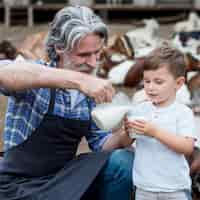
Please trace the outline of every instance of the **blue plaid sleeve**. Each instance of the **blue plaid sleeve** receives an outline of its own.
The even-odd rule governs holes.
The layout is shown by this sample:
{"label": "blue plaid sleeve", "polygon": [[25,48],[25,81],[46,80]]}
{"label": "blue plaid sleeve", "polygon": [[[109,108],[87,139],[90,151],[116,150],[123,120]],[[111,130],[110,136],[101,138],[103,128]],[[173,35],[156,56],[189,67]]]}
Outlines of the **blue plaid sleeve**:
{"label": "blue plaid sleeve", "polygon": [[88,142],[88,144],[91,150],[96,151],[101,151],[102,149],[102,147],[105,142],[112,134],[111,132],[108,132],[98,129],[94,123],[92,123],[90,134],[86,138]]}

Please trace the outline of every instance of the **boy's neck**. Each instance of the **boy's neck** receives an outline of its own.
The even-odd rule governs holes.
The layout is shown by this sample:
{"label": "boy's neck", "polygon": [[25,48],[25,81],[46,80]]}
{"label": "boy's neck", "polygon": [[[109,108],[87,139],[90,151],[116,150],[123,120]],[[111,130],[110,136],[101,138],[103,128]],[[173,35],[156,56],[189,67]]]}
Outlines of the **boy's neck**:
{"label": "boy's neck", "polygon": [[163,108],[167,107],[171,105],[176,101],[176,95],[175,98],[174,98],[171,100],[167,102],[158,103],[158,104],[154,102],[152,102],[153,105],[158,108]]}

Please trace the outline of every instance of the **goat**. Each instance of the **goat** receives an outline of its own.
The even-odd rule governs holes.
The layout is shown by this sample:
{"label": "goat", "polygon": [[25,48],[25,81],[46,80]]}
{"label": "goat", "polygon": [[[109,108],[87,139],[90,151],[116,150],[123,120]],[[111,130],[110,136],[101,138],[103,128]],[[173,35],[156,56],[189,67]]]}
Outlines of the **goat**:
{"label": "goat", "polygon": [[188,20],[183,21],[179,22],[176,23],[174,27],[174,32],[178,33],[179,32],[186,31],[186,32],[190,31],[199,30],[200,28],[200,24],[198,15],[194,12],[191,12],[189,15]]}

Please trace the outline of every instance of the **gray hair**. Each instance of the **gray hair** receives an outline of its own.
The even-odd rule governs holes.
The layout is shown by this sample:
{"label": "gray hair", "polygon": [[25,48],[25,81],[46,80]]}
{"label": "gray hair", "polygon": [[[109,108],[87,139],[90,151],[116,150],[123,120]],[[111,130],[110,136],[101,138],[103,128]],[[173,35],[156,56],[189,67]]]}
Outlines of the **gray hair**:
{"label": "gray hair", "polygon": [[54,19],[50,25],[49,31],[46,40],[46,50],[50,60],[55,62],[59,60],[59,58],[56,52],[56,48],[69,51],[74,48],[75,44],[79,42],[83,37],[90,33],[96,33],[98,34],[107,41],[108,36],[108,32],[107,27],[103,22],[100,17],[99,17],[89,8],[82,6],[70,6],[62,9],[57,13]]}

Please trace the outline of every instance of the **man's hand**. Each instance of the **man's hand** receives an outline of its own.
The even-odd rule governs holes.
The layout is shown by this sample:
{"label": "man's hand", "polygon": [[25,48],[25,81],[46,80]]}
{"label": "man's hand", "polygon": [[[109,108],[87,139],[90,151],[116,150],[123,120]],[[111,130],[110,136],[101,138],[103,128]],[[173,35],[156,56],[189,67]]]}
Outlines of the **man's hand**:
{"label": "man's hand", "polygon": [[111,83],[107,80],[106,80],[89,75],[84,74],[81,79],[79,85],[80,83],[80,90],[87,95],[95,99],[96,103],[109,102],[111,101],[113,96],[114,96],[115,92],[115,91]]}
{"label": "man's hand", "polygon": [[115,130],[112,130],[112,136],[107,139],[103,146],[103,150],[111,150],[119,148],[130,147],[131,144],[133,143],[134,139],[130,138],[128,132],[126,125],[127,123],[127,118],[125,117],[124,121],[122,123],[121,127]]}

